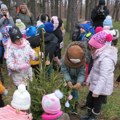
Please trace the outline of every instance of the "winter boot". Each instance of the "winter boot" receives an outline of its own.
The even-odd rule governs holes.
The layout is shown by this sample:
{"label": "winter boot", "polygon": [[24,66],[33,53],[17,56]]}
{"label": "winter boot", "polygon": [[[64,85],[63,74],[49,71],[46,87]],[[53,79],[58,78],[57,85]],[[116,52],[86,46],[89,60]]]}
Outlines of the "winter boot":
{"label": "winter boot", "polygon": [[101,113],[95,113],[92,109],[92,113],[89,118],[89,119],[86,120],[98,120],[98,115]]}
{"label": "winter boot", "polygon": [[79,113],[77,111],[78,101],[75,101],[75,103],[71,112],[73,112],[71,113],[77,115]]}
{"label": "winter boot", "polygon": [[87,114],[84,115],[80,117],[80,120],[88,120],[90,117],[92,113],[92,110],[89,108],[88,107]]}

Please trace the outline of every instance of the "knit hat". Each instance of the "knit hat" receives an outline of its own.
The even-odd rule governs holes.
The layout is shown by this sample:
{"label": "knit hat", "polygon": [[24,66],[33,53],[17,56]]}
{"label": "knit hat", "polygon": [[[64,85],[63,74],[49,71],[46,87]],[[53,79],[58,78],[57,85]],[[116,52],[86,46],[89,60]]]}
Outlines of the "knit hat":
{"label": "knit hat", "polygon": [[68,52],[68,56],[70,60],[73,59],[79,59],[81,61],[84,56],[84,52],[82,48],[77,45],[72,45],[74,46],[69,47],[67,51]]}
{"label": "knit hat", "polygon": [[30,108],[31,102],[31,98],[29,93],[26,89],[25,85],[24,84],[20,84],[18,87],[18,89],[14,92],[13,97],[11,103],[12,107],[16,108],[14,109],[23,110],[28,110]]}
{"label": "knit hat", "polygon": [[96,26],[95,33],[97,33],[103,30],[103,27],[99,26],[97,28]]}
{"label": "knit hat", "polygon": [[105,31],[101,31],[99,32],[92,36],[92,37],[88,43],[95,48],[99,49],[100,48],[104,46],[106,42],[111,42],[113,38],[111,34],[107,34]]}
{"label": "knit hat", "polygon": [[53,24],[50,22],[46,22],[44,28],[47,33],[49,33],[53,32],[54,28]]}
{"label": "knit hat", "polygon": [[37,31],[37,30],[35,26],[30,26],[28,29],[27,27],[26,34],[28,37],[34,37],[36,35]]}
{"label": "knit hat", "polygon": [[63,22],[61,18],[59,18],[56,16],[52,16],[51,21],[53,23],[54,29],[55,31],[56,29],[61,27]]}
{"label": "knit hat", "polygon": [[89,30],[89,26],[90,28],[89,24],[85,23],[87,24],[82,23],[84,24],[80,24],[81,29],[82,27],[87,33]]}
{"label": "knit hat", "polygon": [[107,17],[106,15],[106,19],[103,21],[103,25],[104,27],[107,26],[113,27],[112,22],[112,18],[109,14]]}
{"label": "knit hat", "polygon": [[99,0],[99,5],[105,5],[105,0]]}
{"label": "knit hat", "polygon": [[8,9],[6,5],[5,4],[1,4],[1,10],[4,9]]}
{"label": "knit hat", "polygon": [[69,67],[74,68],[78,68],[82,66],[85,62],[85,50],[84,45],[80,42],[76,41],[74,42],[73,42],[69,44],[67,49],[66,50],[64,57],[65,66],[66,65]]}
{"label": "knit hat", "polygon": [[25,24],[20,20],[22,19],[16,19],[16,25],[20,30],[21,32],[25,32],[25,28],[26,28]]}
{"label": "knit hat", "polygon": [[55,92],[47,95],[44,95],[42,99],[42,106],[45,113],[52,114],[57,114],[61,109],[60,98],[61,100],[63,96],[63,92],[62,94],[60,90],[56,90]]}

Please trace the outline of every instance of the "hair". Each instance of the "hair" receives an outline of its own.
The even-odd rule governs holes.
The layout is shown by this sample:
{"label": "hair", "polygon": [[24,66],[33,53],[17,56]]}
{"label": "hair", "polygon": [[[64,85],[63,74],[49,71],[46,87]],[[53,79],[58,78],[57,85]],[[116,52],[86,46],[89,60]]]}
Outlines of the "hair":
{"label": "hair", "polygon": [[42,23],[43,21],[43,23],[47,21],[48,23],[50,20],[50,19],[49,15],[44,13],[44,14],[39,15],[37,18],[37,20],[41,20]]}
{"label": "hair", "polygon": [[20,11],[18,12],[21,12],[21,8],[22,6],[26,8],[26,14],[31,17],[32,15],[32,14],[25,3],[22,3],[19,7]]}

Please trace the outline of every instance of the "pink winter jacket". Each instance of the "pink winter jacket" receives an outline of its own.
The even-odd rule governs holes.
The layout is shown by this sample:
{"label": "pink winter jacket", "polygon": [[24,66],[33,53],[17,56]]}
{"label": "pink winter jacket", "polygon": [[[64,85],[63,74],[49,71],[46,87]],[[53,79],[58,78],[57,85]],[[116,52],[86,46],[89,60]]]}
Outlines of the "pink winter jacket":
{"label": "pink winter jacket", "polygon": [[9,105],[8,105],[2,108],[0,108],[0,120],[32,120],[29,116],[29,114],[28,113],[19,111],[17,114],[16,109],[13,108]]}
{"label": "pink winter jacket", "polygon": [[87,82],[91,84],[90,85],[89,90],[93,92],[94,94],[101,95],[111,95],[113,91],[114,75],[115,66],[117,61],[117,49],[114,47],[113,46],[109,46],[105,45],[105,46],[101,48],[96,50],[94,54],[93,53],[92,57],[94,61],[92,69],[88,77]]}

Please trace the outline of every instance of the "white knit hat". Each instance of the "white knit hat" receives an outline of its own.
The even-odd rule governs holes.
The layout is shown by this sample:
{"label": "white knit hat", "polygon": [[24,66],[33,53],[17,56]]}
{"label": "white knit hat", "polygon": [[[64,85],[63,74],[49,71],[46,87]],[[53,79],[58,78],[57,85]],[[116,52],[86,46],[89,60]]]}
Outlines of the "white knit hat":
{"label": "white knit hat", "polygon": [[54,114],[58,113],[61,109],[60,99],[64,98],[63,97],[63,93],[59,90],[55,90],[55,92],[50,94],[44,95],[42,99],[42,105],[44,112],[45,112],[49,114]]}
{"label": "white knit hat", "polygon": [[1,4],[1,10],[4,9],[8,9],[6,5],[5,4]]}
{"label": "white knit hat", "polygon": [[31,102],[31,98],[29,93],[26,89],[26,88],[24,84],[20,84],[18,87],[18,89],[14,92],[12,101],[11,102],[12,107],[16,108],[14,109],[23,110],[28,110],[30,108]]}

